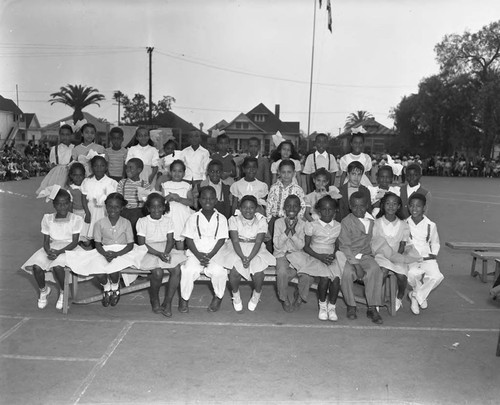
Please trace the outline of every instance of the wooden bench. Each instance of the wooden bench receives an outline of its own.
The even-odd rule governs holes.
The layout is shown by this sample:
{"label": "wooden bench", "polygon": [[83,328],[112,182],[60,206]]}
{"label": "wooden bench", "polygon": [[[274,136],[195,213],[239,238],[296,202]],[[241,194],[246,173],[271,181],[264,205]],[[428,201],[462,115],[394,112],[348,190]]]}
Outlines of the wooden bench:
{"label": "wooden bench", "polygon": [[449,242],[445,242],[446,246],[452,249],[458,250],[479,251],[500,251],[500,243],[482,242],[458,242],[453,241]]}
{"label": "wooden bench", "polygon": [[[486,283],[488,275],[491,274],[491,275],[496,274],[498,277],[497,271],[498,269],[498,265],[496,265],[496,271],[488,274],[488,261],[493,260],[500,259],[500,252],[496,252],[488,251],[484,252],[480,251],[475,251],[471,253],[472,256],[471,275],[473,278],[479,274],[482,282]],[[482,273],[476,272],[476,265],[477,259],[482,260]]]}
{"label": "wooden bench", "polygon": [[[63,305],[63,313],[67,315],[69,308],[69,302],[70,288],[71,290],[72,304],[87,304],[100,301],[102,298],[102,292],[89,297],[79,298],[78,293],[79,276],[72,272],[71,269],[66,267],[65,270],[64,296]],[[396,313],[397,280],[394,274],[389,273],[384,282],[384,292],[385,302],[384,304],[387,308],[390,315],[394,316]],[[123,295],[149,288],[151,283],[148,279],[144,281],[140,281],[120,289],[120,294]],[[275,267],[269,267],[264,271],[265,275],[264,282],[275,282],[276,278]],[[121,271],[122,274],[136,274],[144,276],[148,276],[150,271],[137,270],[131,267]],[[356,296],[356,302],[361,304],[366,305],[366,300],[361,296]],[[202,273],[197,281],[207,282],[211,280]],[[169,274],[167,271],[162,280],[162,284],[168,282],[169,278]],[[318,284],[312,283],[310,288],[316,290]],[[298,283],[297,277],[291,280],[292,285]],[[71,281],[71,289],[70,286],[70,279]]]}

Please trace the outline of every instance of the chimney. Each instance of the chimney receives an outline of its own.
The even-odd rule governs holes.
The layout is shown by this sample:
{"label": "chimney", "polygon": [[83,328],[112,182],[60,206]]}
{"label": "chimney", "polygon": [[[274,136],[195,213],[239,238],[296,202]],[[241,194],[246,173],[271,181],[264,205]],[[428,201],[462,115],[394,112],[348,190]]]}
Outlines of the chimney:
{"label": "chimney", "polygon": [[275,104],[275,115],[279,120],[280,118],[280,106],[279,104]]}

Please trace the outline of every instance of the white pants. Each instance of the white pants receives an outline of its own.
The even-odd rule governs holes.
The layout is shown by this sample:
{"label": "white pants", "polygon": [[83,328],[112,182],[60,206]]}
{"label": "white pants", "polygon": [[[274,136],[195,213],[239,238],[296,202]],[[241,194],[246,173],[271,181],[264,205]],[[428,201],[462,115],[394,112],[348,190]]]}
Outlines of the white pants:
{"label": "white pants", "polygon": [[443,274],[440,271],[436,260],[427,260],[422,262],[410,264],[408,274],[408,284],[412,287],[419,305],[420,305],[425,301],[432,290],[437,287],[444,278]]}
{"label": "white pants", "polygon": [[181,295],[184,300],[189,300],[194,286],[194,282],[198,279],[201,273],[203,273],[210,278],[216,296],[222,299],[224,294],[227,278],[227,270],[222,266],[211,261],[207,267],[203,267],[197,258],[191,255],[181,267],[181,279],[180,281]]}

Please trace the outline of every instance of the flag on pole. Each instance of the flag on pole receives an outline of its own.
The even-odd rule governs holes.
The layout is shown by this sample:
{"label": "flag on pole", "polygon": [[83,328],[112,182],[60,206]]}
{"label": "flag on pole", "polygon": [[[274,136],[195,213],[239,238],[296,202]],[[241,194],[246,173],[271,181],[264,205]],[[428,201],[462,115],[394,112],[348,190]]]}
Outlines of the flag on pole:
{"label": "flag on pole", "polygon": [[[328,28],[331,33],[332,33],[332,22],[331,5],[331,0],[327,0],[327,4],[326,7],[328,15]],[[320,8],[321,6],[321,0],[320,2]]]}

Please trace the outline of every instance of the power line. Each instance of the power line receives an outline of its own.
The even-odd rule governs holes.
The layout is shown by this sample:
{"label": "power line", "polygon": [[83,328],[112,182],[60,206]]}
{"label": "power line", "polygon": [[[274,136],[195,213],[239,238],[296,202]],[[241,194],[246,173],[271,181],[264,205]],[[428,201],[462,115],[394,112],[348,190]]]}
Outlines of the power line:
{"label": "power line", "polygon": [[[218,70],[237,74],[273,80],[289,82],[299,84],[309,84],[308,81],[293,79],[262,74],[233,68],[225,67],[209,62],[200,61],[182,54],[176,54],[166,51],[157,50],[157,53],[167,57],[189,63],[203,66]],[[364,85],[342,84],[315,82],[313,84],[326,87],[349,88],[372,88],[376,89],[385,88],[406,88],[415,87],[412,85]]]}

